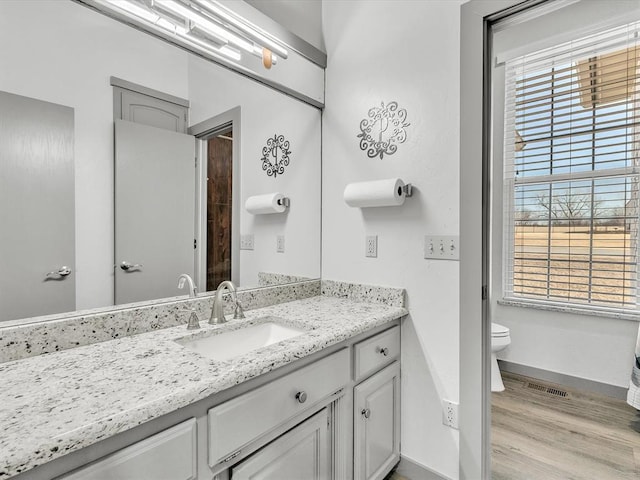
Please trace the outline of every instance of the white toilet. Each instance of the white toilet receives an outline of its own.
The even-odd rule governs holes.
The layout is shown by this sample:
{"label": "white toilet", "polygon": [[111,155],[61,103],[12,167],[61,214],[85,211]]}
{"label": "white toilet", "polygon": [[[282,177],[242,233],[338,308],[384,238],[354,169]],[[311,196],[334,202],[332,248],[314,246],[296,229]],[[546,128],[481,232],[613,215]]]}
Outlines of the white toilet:
{"label": "white toilet", "polygon": [[504,349],[511,343],[510,332],[508,328],[496,323],[492,323],[491,342],[491,392],[501,392],[505,390],[501,375],[497,361],[496,353]]}

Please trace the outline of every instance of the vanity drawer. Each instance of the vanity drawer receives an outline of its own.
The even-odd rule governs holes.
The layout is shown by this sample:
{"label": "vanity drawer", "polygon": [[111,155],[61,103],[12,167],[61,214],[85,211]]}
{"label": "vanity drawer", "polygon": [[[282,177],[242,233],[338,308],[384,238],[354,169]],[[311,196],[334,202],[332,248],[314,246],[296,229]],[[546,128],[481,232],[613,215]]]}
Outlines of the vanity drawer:
{"label": "vanity drawer", "polygon": [[359,381],[390,363],[398,357],[400,353],[400,326],[394,326],[394,327],[380,333],[356,344],[354,350],[355,359],[354,380]]}
{"label": "vanity drawer", "polygon": [[213,467],[248,443],[268,432],[327,396],[337,391],[349,382],[349,350],[345,348],[327,357],[256,389],[213,408],[208,411],[209,465]]}

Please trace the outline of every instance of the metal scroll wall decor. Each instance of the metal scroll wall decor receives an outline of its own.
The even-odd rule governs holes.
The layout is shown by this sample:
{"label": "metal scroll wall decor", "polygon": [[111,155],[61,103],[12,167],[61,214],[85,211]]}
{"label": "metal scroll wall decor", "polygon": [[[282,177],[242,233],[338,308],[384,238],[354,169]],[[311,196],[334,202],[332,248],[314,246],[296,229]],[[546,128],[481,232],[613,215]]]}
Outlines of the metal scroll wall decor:
{"label": "metal scroll wall decor", "polygon": [[283,174],[285,167],[289,165],[291,151],[289,150],[290,142],[282,135],[273,134],[275,135],[273,137],[268,139],[265,146],[262,149],[262,169],[265,170],[268,176],[274,176],[274,178],[279,174]]}
{"label": "metal scroll wall decor", "polygon": [[366,152],[369,158],[374,158],[378,156],[382,159],[384,155],[392,155],[398,150],[398,144],[405,142],[407,135],[405,128],[411,124],[406,122],[407,113],[406,109],[398,108],[398,103],[394,101],[386,105],[382,101],[380,106],[369,109],[368,114],[368,118],[363,119],[360,123],[360,132],[357,136],[360,140],[360,149]]}

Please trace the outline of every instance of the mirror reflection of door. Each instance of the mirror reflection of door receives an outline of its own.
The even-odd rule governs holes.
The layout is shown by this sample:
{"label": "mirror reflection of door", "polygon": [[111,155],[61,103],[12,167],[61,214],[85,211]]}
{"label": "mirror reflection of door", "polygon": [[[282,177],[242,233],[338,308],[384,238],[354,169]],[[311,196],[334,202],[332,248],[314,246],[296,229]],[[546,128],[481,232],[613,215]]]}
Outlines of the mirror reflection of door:
{"label": "mirror reflection of door", "polygon": [[231,125],[207,139],[207,216],[206,283],[206,291],[213,291],[223,280],[231,280],[231,243],[232,201],[233,133]]}
{"label": "mirror reflection of door", "polygon": [[193,277],[194,270],[195,208],[195,137],[122,120],[116,120],[115,189],[115,303],[120,304],[175,296],[181,293],[177,288],[177,280],[180,274],[187,273]]}
{"label": "mirror reflection of door", "polygon": [[115,144],[115,299],[115,305],[179,295],[176,279],[184,272],[194,277],[195,255],[195,186],[196,182],[195,137],[186,134],[189,101],[181,99],[118,79],[111,78],[114,90]]}
{"label": "mirror reflection of door", "polygon": [[75,206],[74,167],[74,112],[73,108],[0,91],[0,272],[0,321],[71,311],[75,310]]}

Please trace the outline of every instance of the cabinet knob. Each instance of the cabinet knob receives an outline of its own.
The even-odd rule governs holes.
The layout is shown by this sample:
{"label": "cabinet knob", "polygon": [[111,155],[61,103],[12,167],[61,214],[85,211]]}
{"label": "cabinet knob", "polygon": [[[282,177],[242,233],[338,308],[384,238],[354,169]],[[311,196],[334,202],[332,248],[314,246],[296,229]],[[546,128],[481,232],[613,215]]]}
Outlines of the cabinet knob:
{"label": "cabinet knob", "polygon": [[298,402],[302,404],[303,402],[304,404],[307,399],[307,395],[306,392],[302,391],[296,393],[295,397]]}
{"label": "cabinet knob", "polygon": [[378,347],[378,351],[384,356],[387,356],[389,352],[388,348],[386,347]]}
{"label": "cabinet knob", "polygon": [[368,419],[369,418],[371,414],[370,409],[367,408],[362,410],[361,413],[364,417],[364,418]]}

